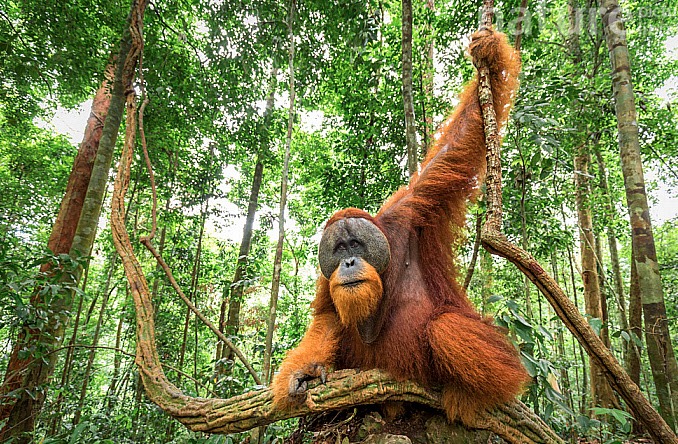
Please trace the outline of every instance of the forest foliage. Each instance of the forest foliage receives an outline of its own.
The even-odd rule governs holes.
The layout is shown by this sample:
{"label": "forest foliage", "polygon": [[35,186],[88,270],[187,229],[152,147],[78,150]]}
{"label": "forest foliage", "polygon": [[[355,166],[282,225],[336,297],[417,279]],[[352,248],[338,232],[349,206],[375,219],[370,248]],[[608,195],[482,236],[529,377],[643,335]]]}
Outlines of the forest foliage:
{"label": "forest foliage", "polygon": [[[389,195],[408,180],[405,118],[402,99],[401,3],[393,1],[296,1],[294,22],[288,20],[290,2],[263,0],[232,2],[158,0],[149,3],[144,19],[143,84],[134,84],[150,98],[144,117],[145,134],[158,192],[158,246],[184,292],[208,319],[217,324],[236,294],[242,294],[238,330],[225,331],[259,373],[263,372],[289,106],[289,28],[293,28],[295,91],[280,288],[271,359],[273,370],[299,341],[309,321],[317,276],[317,246],[324,220],[341,208],[358,207],[374,213]],[[186,430],[145,398],[134,361],[136,320],[127,281],[112,243],[109,218],[113,167],[93,247],[76,255],[54,254],[46,248],[78,147],[53,120],[78,106],[88,107],[119,47],[131,3],[93,0],[9,0],[0,5],[0,307],[0,373],[4,373],[21,329],[43,330],[54,317],[70,320],[54,351],[36,339],[18,353],[35,364],[57,357],[53,376],[42,386],[19,391],[41,390],[47,396],[31,438],[38,442],[242,442],[246,434],[210,437]],[[575,159],[582,145],[589,147],[587,208],[592,214],[601,296],[607,308],[602,318],[588,316],[594,330],[607,330],[611,352],[627,367],[634,349],[640,358],[640,389],[655,405],[659,403],[645,336],[627,325],[633,296],[631,231],[619,150],[610,61],[596,1],[544,0],[528,3],[523,19],[521,85],[503,142],[504,234],[539,259],[584,314],[586,305],[580,248]],[[521,399],[564,438],[586,437],[612,443],[629,437],[634,422],[623,406],[592,405],[588,358],[537,289],[513,265],[474,248],[477,220],[485,214],[482,199],[468,214],[468,240],[459,253],[462,278],[472,265],[468,293],[480,311],[508,329],[534,382]],[[622,2],[638,116],[641,157],[649,192],[654,234],[672,349],[678,347],[678,168],[678,5],[636,0]],[[217,354],[218,338],[186,308],[139,239],[151,230],[152,193],[141,150],[136,151],[127,200],[126,225],[153,292],[158,350],[170,380],[189,395],[230,397],[253,389],[257,385],[239,360]],[[464,53],[471,33],[478,28],[480,2],[440,2],[413,1],[413,95],[417,137],[423,151],[434,130],[456,103],[456,95],[474,70]],[[258,162],[263,172],[249,254],[241,258],[242,234]],[[496,26],[514,39],[520,10],[520,0],[497,1]],[[71,305],[54,312],[52,303],[71,287],[63,278],[81,266],[85,266]],[[289,421],[267,427],[266,440],[289,435],[296,423]],[[618,250],[622,287],[617,287],[609,236]],[[119,137],[113,161],[117,163],[123,137]],[[39,271],[47,262],[60,272]],[[18,392],[9,392],[0,401],[16,399]],[[272,91],[274,100],[269,114],[266,99]],[[577,36],[579,55],[573,54],[573,36]],[[678,373],[668,379],[678,388]]]}

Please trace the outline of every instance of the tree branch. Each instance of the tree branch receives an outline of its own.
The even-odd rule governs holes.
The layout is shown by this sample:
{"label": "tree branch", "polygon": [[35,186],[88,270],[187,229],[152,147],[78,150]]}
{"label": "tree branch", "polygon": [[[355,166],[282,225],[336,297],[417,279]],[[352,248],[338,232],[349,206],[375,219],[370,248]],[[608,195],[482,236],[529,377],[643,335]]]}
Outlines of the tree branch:
{"label": "tree branch", "polygon": [[258,386],[263,384],[257,373],[242,352],[209,320],[204,315],[191,301],[184,293],[174,277],[170,268],[159,253],[152,244],[150,238],[145,237],[139,240],[151,253],[154,257],[159,265],[165,273],[172,286],[182,300],[188,307],[225,345],[229,347],[240,360],[246,368]]}
{"label": "tree branch", "polygon": [[[487,67],[479,67],[480,82],[478,93],[484,119],[488,161],[486,181],[488,216],[482,231],[481,240],[484,248],[491,253],[506,258],[531,280],[544,295],[565,325],[577,339],[594,361],[600,366],[613,389],[619,393],[633,412],[635,417],[642,423],[657,442],[678,444],[678,438],[652,406],[585,319],[552,277],[548,275],[538,262],[528,253],[510,242],[501,231],[502,217],[502,200],[500,138],[497,129],[497,125]],[[485,0],[483,16],[483,26],[489,26],[492,21],[493,0]]]}
{"label": "tree branch", "polygon": [[[229,399],[214,399],[194,398],[176,394],[152,398],[162,409],[193,431],[222,434],[240,432],[282,420],[330,410],[344,409],[359,405],[379,404],[389,401],[413,402],[441,410],[440,393],[409,381],[397,382],[385,372],[377,369],[359,373],[353,369],[330,373],[326,384],[320,384],[318,380],[310,384],[305,401],[291,410],[274,409],[272,392],[267,388],[249,392]],[[470,429],[492,431],[510,443],[532,443],[561,444],[562,440],[535,414],[526,406],[517,400],[482,415]]]}

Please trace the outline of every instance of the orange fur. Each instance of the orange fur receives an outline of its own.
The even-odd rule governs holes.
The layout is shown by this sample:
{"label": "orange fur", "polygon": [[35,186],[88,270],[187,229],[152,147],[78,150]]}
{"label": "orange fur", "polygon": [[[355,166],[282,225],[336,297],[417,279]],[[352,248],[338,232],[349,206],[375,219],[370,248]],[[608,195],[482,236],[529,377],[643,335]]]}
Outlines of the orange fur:
{"label": "orange fur", "polygon": [[375,221],[373,217],[370,214],[363,210],[355,208],[346,208],[335,213],[326,223],[325,228],[329,227],[331,225],[340,219],[353,217],[356,218],[364,218],[374,223]]}
{"label": "orange fur", "polygon": [[274,402],[279,408],[284,408],[296,402],[289,395],[289,383],[294,373],[300,371],[310,376],[319,377],[322,367],[328,368],[333,365],[337,350],[338,340],[336,335],[338,324],[337,316],[330,313],[315,316],[304,337],[298,347],[288,352],[286,357],[272,383]]}
{"label": "orange fur", "polygon": [[347,326],[353,326],[362,321],[375,312],[381,299],[383,292],[382,282],[376,270],[368,263],[363,260],[363,267],[360,273],[354,277],[365,281],[358,285],[353,287],[344,287],[337,277],[339,269],[335,270],[329,281],[330,285],[330,294],[333,302],[337,310],[342,325]]}
{"label": "orange fur", "polygon": [[[289,381],[301,372],[315,377],[319,372],[317,364],[339,368],[384,369],[400,379],[411,379],[430,386],[443,386],[443,405],[450,420],[460,419],[468,424],[479,411],[509,400],[521,391],[528,378],[516,351],[501,333],[475,311],[464,290],[457,282],[457,268],[454,253],[462,238],[468,200],[476,197],[486,169],[486,147],[475,79],[462,92],[460,105],[439,130],[439,135],[418,172],[413,175],[409,184],[396,192],[373,218],[359,209],[342,210],[331,218],[328,225],[342,218],[361,217],[372,221],[389,240],[391,261],[385,271],[378,276],[369,275],[370,283],[379,281],[381,288],[358,287],[348,292],[321,276],[318,281],[314,310],[314,321],[297,349],[290,352],[274,382],[274,394],[277,405],[287,405]],[[482,31],[474,35],[469,51],[475,62],[485,63],[489,69],[497,120],[500,125],[505,124],[517,84],[520,61],[504,35],[491,31]],[[374,343],[364,343],[354,324],[365,317],[379,314],[384,322]]]}
{"label": "orange fur", "polygon": [[494,326],[453,313],[445,313],[430,323],[428,329],[430,343],[433,350],[435,364],[441,373],[450,375],[449,382],[445,385],[443,393],[443,404],[450,420],[460,419],[468,424],[478,411],[506,402],[522,391],[529,379],[514,348],[503,334]]}

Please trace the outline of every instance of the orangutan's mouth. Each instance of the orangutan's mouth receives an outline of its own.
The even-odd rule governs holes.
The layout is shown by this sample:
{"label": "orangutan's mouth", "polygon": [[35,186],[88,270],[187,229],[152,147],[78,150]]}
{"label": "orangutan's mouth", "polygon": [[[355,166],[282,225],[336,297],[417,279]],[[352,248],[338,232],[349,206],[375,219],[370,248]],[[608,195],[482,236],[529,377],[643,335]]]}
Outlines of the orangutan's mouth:
{"label": "orangutan's mouth", "polygon": [[354,280],[356,281],[352,281],[340,284],[344,287],[348,287],[349,288],[356,287],[366,281],[363,280]]}

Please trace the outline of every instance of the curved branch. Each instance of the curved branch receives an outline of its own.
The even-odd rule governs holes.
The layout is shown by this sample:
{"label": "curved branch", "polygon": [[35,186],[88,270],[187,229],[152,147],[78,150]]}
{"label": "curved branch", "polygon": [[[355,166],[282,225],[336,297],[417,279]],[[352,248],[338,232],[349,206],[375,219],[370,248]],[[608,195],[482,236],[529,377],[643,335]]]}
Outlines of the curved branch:
{"label": "curved branch", "polygon": [[552,306],[559,317],[584,348],[588,354],[603,370],[608,381],[615,391],[623,398],[638,420],[642,422],[649,432],[657,442],[677,444],[678,440],[675,435],[657,412],[643,395],[640,389],[631,379],[576,307],[554,280],[530,254],[510,242],[502,233],[488,230],[486,226],[482,234],[482,244],[491,253],[506,258],[511,262],[537,286]]}
{"label": "curved branch", "polygon": [[[326,384],[312,383],[308,391],[305,401],[293,409],[283,410],[273,408],[273,394],[268,387],[228,399],[216,399],[194,398],[162,391],[152,391],[146,386],[149,397],[165,411],[193,431],[221,434],[241,432],[282,420],[330,410],[338,410],[360,405],[379,404],[389,401],[413,402],[441,410],[440,393],[409,381],[398,382],[381,370],[358,372],[354,370],[345,370],[329,374]],[[470,429],[487,430],[497,434],[510,443],[532,443],[561,444],[562,440],[536,415],[520,401],[513,401],[481,416]]]}
{"label": "curved branch", "polygon": [[[678,444],[678,439],[671,429],[643,395],[640,389],[631,379],[576,307],[555,281],[530,254],[509,241],[501,232],[502,220],[502,199],[500,139],[498,132],[487,67],[479,67],[480,82],[478,94],[483,113],[487,150],[487,166],[488,170],[486,178],[487,208],[487,219],[482,229],[481,240],[484,248],[491,253],[506,258],[511,262],[537,286],[552,306],[559,317],[584,348],[590,357],[600,366],[613,389],[621,395],[638,420],[642,422],[656,442]],[[483,26],[490,26],[492,21],[493,0],[485,0],[483,16]]]}
{"label": "curved branch", "polygon": [[174,277],[169,267],[160,254],[153,246],[150,237],[144,237],[139,240],[152,254],[170,282],[170,283],[182,300],[188,307],[224,344],[229,347],[240,360],[246,368],[254,380],[257,385],[262,385],[262,381],[252,366],[239,348],[238,348],[210,321],[202,313],[191,301],[184,293]]}

